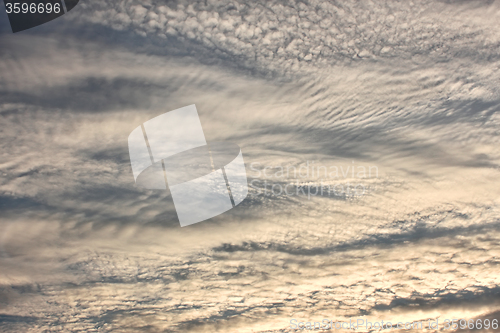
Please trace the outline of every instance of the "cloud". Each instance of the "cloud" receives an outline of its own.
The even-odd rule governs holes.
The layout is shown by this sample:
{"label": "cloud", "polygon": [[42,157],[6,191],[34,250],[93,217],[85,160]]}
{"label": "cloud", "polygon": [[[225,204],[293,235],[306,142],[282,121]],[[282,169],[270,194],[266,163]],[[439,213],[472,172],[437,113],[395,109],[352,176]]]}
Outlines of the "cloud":
{"label": "cloud", "polygon": [[[362,62],[399,61],[406,60],[435,62],[439,60],[466,59],[484,60],[493,56],[498,60],[498,33],[491,27],[499,9],[496,4],[484,1],[474,3],[448,4],[431,1],[422,1],[415,3],[367,2],[363,3],[351,2],[336,3],[313,1],[307,3],[271,1],[250,3],[235,1],[210,1],[180,2],[165,4],[151,2],[124,2],[81,4],[86,13],[81,20],[111,27],[117,30],[131,30],[143,36],[178,39],[189,44],[199,45],[206,50],[203,55],[214,52],[219,56],[227,56],[245,67],[250,66],[257,70],[294,74],[307,72],[311,67],[318,69],[337,64],[358,65]],[[485,20],[475,19],[481,14]]]}
{"label": "cloud", "polygon": [[[0,206],[3,212],[0,221],[0,322],[8,331],[143,331],[202,332],[289,331],[289,319],[345,319],[356,317],[410,321],[457,316],[476,318],[498,311],[497,251],[499,210],[498,191],[498,67],[498,4],[486,2],[452,4],[422,1],[418,3],[345,2],[341,4],[318,2],[179,2],[166,4],[117,1],[82,4],[55,24],[15,36],[1,34],[0,67]],[[158,114],[196,103],[208,141],[237,141],[248,165],[301,167],[308,161],[327,166],[362,164],[378,166],[379,176],[361,181],[368,187],[365,196],[303,196],[255,195],[227,214],[187,228],[180,229],[169,193],[134,188],[125,139],[133,128]],[[319,186],[321,179],[312,176],[300,180],[303,186]],[[296,183],[294,177],[267,179],[283,186]],[[325,181],[346,183],[361,180],[348,177]],[[251,179],[267,180],[249,171]]]}

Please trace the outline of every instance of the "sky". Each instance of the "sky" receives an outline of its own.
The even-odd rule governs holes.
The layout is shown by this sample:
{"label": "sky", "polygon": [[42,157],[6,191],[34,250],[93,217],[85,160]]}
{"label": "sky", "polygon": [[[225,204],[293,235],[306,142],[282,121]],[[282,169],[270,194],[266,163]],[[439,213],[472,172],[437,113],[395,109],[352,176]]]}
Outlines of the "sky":
{"label": "sky", "polygon": [[[305,322],[362,320],[373,322],[424,322],[439,320],[440,326],[427,332],[446,332],[445,319],[500,319],[500,84],[500,3],[496,1],[236,1],[82,0],[70,13],[43,25],[13,35],[4,8],[0,5],[0,332],[296,332],[290,321]],[[126,138],[136,127],[155,116],[195,103],[207,141],[226,141],[238,144],[245,160],[249,189],[248,197],[232,210],[211,219],[181,229],[170,192],[135,187]],[[392,329],[396,332],[422,332],[422,329]],[[356,332],[374,332],[379,330],[360,328]]]}

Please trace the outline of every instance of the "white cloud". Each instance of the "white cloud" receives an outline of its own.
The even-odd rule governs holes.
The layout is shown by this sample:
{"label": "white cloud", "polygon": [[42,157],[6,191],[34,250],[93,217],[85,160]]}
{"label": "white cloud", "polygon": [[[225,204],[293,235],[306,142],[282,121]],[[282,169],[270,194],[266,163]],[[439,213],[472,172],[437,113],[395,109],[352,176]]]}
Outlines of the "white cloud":
{"label": "white cloud", "polygon": [[[0,286],[0,306],[11,331],[160,330],[203,332],[286,331],[289,319],[347,318],[366,315],[371,319],[423,320],[441,315],[474,317],[498,309],[497,249],[499,208],[498,171],[498,56],[497,5],[418,3],[345,3],[339,7],[320,1],[293,5],[207,1],[170,7],[143,2],[81,3],[80,24],[104,24],[128,34],[127,28],[145,35],[143,50],[113,42],[106,46],[97,41],[70,41],[65,35],[46,37],[38,35],[0,36],[6,46],[0,58],[1,198],[6,204],[0,223]],[[259,196],[218,219],[186,228],[178,228],[173,205],[166,194],[134,189],[125,138],[140,123],[163,112],[193,103],[197,104],[208,141],[231,140],[241,145],[246,162],[267,165],[300,165],[307,160],[328,165],[349,164],[352,160],[379,166],[381,177],[368,181],[368,195],[356,198]],[[164,56],[148,38],[167,38],[159,48],[186,49],[175,56]],[[208,57],[223,59],[210,67],[202,61]],[[277,72],[273,79],[251,74]],[[305,179],[304,183],[318,185],[318,179]]]}

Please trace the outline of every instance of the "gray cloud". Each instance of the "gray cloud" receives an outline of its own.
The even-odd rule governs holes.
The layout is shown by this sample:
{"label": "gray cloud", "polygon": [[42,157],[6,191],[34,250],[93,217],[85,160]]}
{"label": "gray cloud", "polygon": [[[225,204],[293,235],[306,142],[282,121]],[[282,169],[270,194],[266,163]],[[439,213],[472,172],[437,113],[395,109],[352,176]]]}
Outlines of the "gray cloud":
{"label": "gray cloud", "polygon": [[[498,309],[498,176],[499,34],[496,28],[499,12],[497,2],[342,2],[153,2],[117,2],[83,3],[55,23],[19,35],[1,34],[0,65],[0,210],[0,330],[7,332],[73,331],[216,332],[288,332],[290,318],[308,320],[362,318],[414,321],[436,318],[495,316]],[[247,165],[301,167],[309,160],[325,166],[361,164],[378,166],[380,176],[361,181],[369,188],[365,196],[253,196],[229,213],[190,227],[180,229],[169,193],[134,188],[125,139],[133,128],[154,116],[191,103],[197,105],[208,141],[233,141],[241,145]],[[311,176],[300,180],[303,186],[317,186],[322,179]],[[293,184],[296,178],[267,178],[280,185]],[[361,180],[346,177],[327,181],[344,183]],[[267,180],[248,169],[251,179]]]}

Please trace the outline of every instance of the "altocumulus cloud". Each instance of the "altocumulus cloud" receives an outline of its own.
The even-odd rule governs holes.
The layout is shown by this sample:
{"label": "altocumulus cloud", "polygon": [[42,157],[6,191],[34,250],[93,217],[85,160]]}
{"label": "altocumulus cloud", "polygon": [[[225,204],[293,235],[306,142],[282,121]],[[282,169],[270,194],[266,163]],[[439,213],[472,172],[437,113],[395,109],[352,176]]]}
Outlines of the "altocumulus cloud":
{"label": "altocumulus cloud", "polygon": [[[291,317],[305,320],[363,318],[405,321],[452,317],[471,318],[493,316],[498,312],[499,202],[498,177],[499,149],[499,32],[496,28],[500,12],[496,2],[452,3],[432,1],[404,2],[259,2],[216,1],[186,2],[104,1],[96,3],[85,2],[60,20],[21,35],[0,34],[0,95],[1,149],[0,328],[6,332],[73,331],[161,332],[287,332]],[[235,141],[242,147],[246,162],[272,166],[298,166],[313,160],[325,166],[356,163],[379,166],[379,177],[366,180],[367,194],[361,197],[305,197],[254,196],[226,215],[180,230],[170,194],[134,188],[125,139],[133,128],[161,112],[196,103],[208,141]],[[313,177],[302,181],[317,185],[320,180]],[[285,185],[294,179],[279,179]]]}

